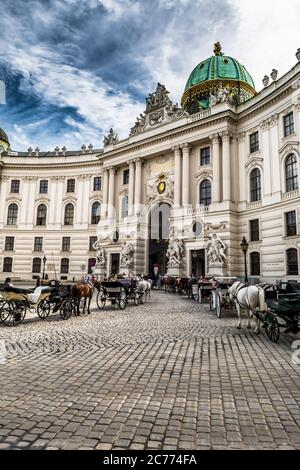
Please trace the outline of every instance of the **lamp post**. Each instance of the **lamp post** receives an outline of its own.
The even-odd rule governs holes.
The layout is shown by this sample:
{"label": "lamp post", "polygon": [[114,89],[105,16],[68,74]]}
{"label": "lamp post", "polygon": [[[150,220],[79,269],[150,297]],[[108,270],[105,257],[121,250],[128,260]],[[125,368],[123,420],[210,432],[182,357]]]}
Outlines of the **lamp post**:
{"label": "lamp post", "polygon": [[42,278],[44,281],[45,277],[45,266],[47,259],[45,255],[43,258],[43,271]]}
{"label": "lamp post", "polygon": [[248,281],[247,268],[247,253],[249,244],[244,236],[241,243],[240,244],[241,249],[244,255],[245,279],[245,283],[249,282]]}

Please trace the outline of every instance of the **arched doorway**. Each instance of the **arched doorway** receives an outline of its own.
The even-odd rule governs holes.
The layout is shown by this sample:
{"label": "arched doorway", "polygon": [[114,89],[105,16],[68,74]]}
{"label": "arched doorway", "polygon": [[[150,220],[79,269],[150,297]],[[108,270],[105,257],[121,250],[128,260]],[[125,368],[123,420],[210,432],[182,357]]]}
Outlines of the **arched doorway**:
{"label": "arched doorway", "polygon": [[162,202],[156,205],[152,208],[149,217],[149,274],[151,278],[155,278],[156,267],[158,274],[165,274],[167,271],[167,263],[166,252],[168,247],[171,209],[169,203]]}

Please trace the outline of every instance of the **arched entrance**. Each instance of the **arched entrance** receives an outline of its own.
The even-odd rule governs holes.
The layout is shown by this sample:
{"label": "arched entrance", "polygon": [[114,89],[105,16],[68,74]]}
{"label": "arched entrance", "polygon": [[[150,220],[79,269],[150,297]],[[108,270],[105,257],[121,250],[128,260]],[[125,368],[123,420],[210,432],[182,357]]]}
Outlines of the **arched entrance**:
{"label": "arched entrance", "polygon": [[155,268],[158,268],[158,274],[165,274],[167,270],[167,263],[166,252],[168,247],[169,237],[170,218],[171,214],[171,208],[168,203],[162,202],[164,203],[159,203],[152,208],[149,217],[149,274],[151,278],[155,278]]}

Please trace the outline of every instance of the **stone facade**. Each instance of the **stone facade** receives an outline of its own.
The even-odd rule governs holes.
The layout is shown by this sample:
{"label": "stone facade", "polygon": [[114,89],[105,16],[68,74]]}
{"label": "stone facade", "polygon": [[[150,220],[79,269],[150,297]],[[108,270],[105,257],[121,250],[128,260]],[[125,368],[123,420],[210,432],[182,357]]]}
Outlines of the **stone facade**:
{"label": "stone facade", "polygon": [[[228,101],[219,103],[204,111],[190,115],[169,100],[166,89],[159,84],[155,93],[149,96],[145,113],[138,119],[128,138],[123,140],[110,139],[100,151],[87,147],[75,152],[58,151],[42,157],[38,150],[26,153],[2,152],[0,159],[0,280],[9,275],[13,278],[32,279],[33,258],[47,258],[45,270],[50,277],[77,278],[87,271],[89,259],[96,259],[96,251],[89,249],[90,237],[97,237],[104,251],[106,263],[101,272],[122,271],[119,258],[124,242],[131,245],[133,262],[130,267],[132,273],[147,273],[152,269],[149,251],[152,246],[149,236],[149,216],[158,203],[172,208],[167,218],[169,234],[156,241],[167,243],[169,238],[182,238],[183,252],[180,262],[180,274],[187,275],[200,268],[198,274],[211,272],[206,245],[213,233],[220,237],[226,247],[226,260],[221,268],[224,275],[243,275],[244,263],[239,244],[243,237],[251,240],[250,220],[258,220],[258,239],[249,242],[248,261],[250,273],[257,277],[272,280],[283,278],[299,279],[300,259],[300,199],[299,195],[300,165],[300,62],[292,70],[266,87],[252,99],[237,106]],[[261,177],[260,196],[252,202],[250,182],[254,169],[259,169]],[[294,171],[299,187],[288,187],[286,163],[291,154],[295,157]],[[207,180],[211,186],[211,202],[199,204],[200,185]],[[295,211],[296,234],[288,235],[286,213]],[[46,225],[37,225],[37,210],[40,203],[47,206]],[[95,202],[101,202],[101,219],[99,223],[92,223],[92,207]],[[16,204],[18,211],[16,223],[8,225],[8,209],[11,204]],[[68,203],[74,206],[73,224],[65,225],[65,208]],[[288,266],[289,249],[296,249],[298,268]],[[250,136],[258,132],[257,149],[250,152]],[[34,251],[34,237],[43,237],[42,251]],[[166,272],[165,257],[165,249],[158,264],[159,272]],[[3,273],[5,258],[12,258],[12,271]],[[293,123],[286,133],[284,129],[285,117],[291,113]],[[70,250],[62,251],[62,237],[70,237]],[[11,180],[20,180],[19,193],[11,192]],[[40,193],[40,180],[48,180],[47,193]],[[68,179],[76,179],[74,192],[67,191]],[[101,177],[101,189],[94,190],[94,177]],[[69,259],[69,267],[61,269],[61,258]],[[259,253],[254,270],[251,253]],[[6,243],[6,237],[14,237],[13,247]],[[203,153],[208,157],[201,162],[201,149],[208,149]]]}

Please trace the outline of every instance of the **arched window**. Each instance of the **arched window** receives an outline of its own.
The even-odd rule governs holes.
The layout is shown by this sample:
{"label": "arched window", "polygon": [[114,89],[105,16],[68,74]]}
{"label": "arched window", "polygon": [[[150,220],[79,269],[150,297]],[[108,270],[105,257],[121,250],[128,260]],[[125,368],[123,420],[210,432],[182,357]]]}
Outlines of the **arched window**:
{"label": "arched window", "polygon": [[290,275],[298,275],[299,271],[298,262],[298,250],[295,248],[291,248],[287,250],[287,274]]}
{"label": "arched window", "polygon": [[260,201],[261,199],[261,174],[260,169],[256,168],[251,171],[250,176],[250,202]]}
{"label": "arched window", "polygon": [[32,273],[41,273],[41,258],[33,258],[32,267]]}
{"label": "arched window", "polygon": [[68,274],[69,270],[69,259],[67,258],[62,258],[61,261],[60,273],[63,274]]}
{"label": "arched window", "polygon": [[88,261],[88,274],[92,274],[93,272],[93,268],[94,268],[96,263],[96,259],[94,258],[90,258]]}
{"label": "arched window", "polygon": [[64,225],[73,225],[74,221],[74,206],[72,203],[68,203],[65,207],[64,221]]}
{"label": "arched window", "polygon": [[37,220],[36,225],[39,226],[44,226],[46,225],[47,211],[47,206],[44,204],[40,204],[37,209]]}
{"label": "arched window", "polygon": [[128,216],[128,197],[127,195],[122,198],[121,209],[121,218],[124,218]]}
{"label": "arched window", "polygon": [[289,192],[298,189],[298,177],[297,162],[297,158],[295,154],[290,154],[287,158],[285,162],[286,187],[286,192]]}
{"label": "arched window", "polygon": [[207,206],[211,204],[211,184],[210,180],[206,179],[207,180],[202,181],[200,185],[200,204],[203,205]]}
{"label": "arched window", "polygon": [[12,272],[12,268],[13,258],[9,257],[5,257],[3,261],[3,272]]}
{"label": "arched window", "polygon": [[101,206],[102,205],[98,202],[94,202],[92,205],[91,214],[91,224],[98,224],[100,220]]}
{"label": "arched window", "polygon": [[18,212],[18,208],[17,204],[13,203],[11,204],[10,204],[8,208],[7,221],[7,225],[17,225]]}
{"label": "arched window", "polygon": [[260,253],[258,252],[253,252],[251,253],[250,254],[250,274],[259,276],[260,274]]}

